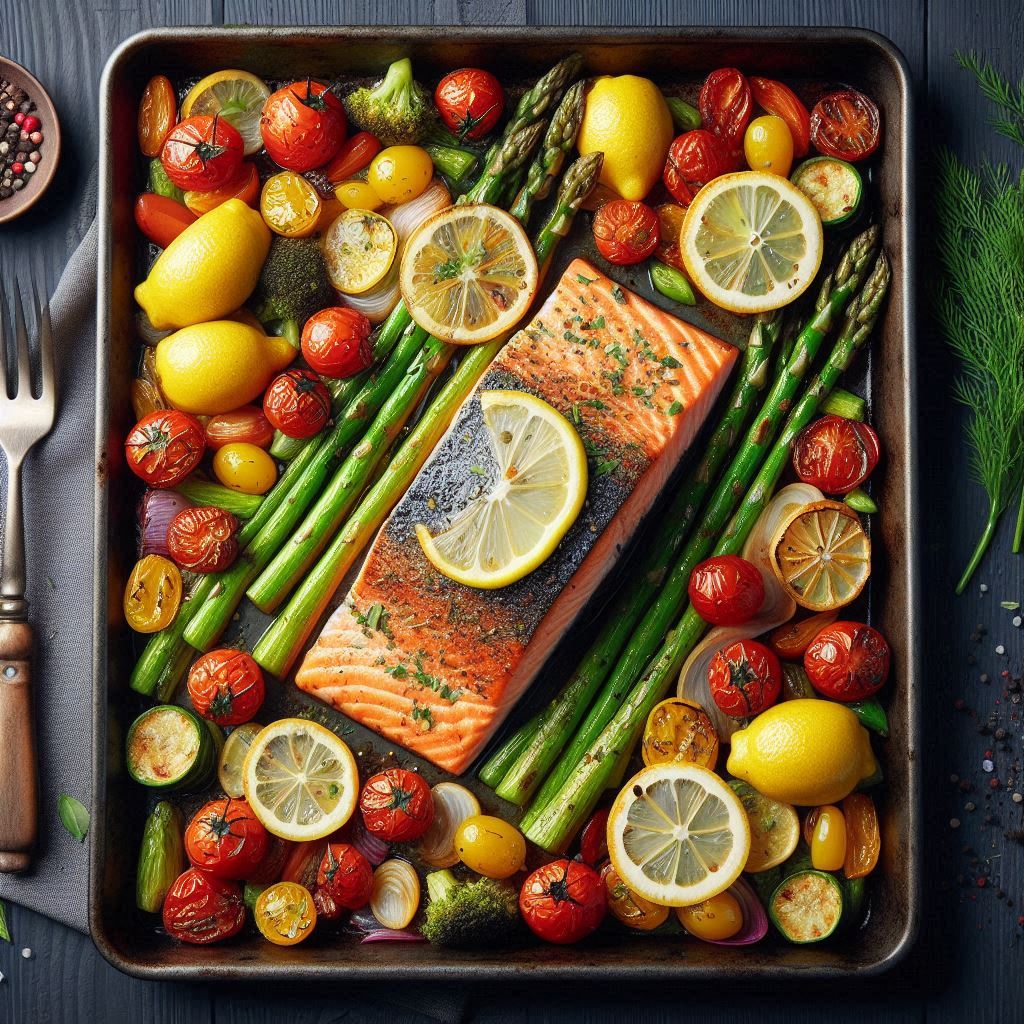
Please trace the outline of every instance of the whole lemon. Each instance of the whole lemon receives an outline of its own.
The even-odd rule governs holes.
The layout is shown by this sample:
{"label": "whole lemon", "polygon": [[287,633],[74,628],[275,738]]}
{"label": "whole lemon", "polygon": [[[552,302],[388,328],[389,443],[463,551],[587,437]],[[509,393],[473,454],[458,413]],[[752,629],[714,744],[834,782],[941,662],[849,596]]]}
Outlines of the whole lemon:
{"label": "whole lemon", "polygon": [[156,329],[176,328],[222,318],[242,305],[252,293],[269,250],[271,234],[259,213],[238,199],[231,199],[200,217],[171,242],[154,264],[146,280],[135,288],[135,297]]}
{"label": "whole lemon", "polygon": [[661,177],[673,134],[671,113],[661,92],[650,79],[630,75],[598,78],[588,92],[577,146],[581,155],[603,151],[604,157],[599,180],[625,199],[642,200]]}
{"label": "whole lemon", "polygon": [[733,734],[727,768],[730,774],[749,783],[764,796],[787,803],[808,806],[836,803],[849,794],[859,783],[879,771],[871,748],[869,735],[849,708],[837,703],[819,699],[798,699],[777,704],[756,717],[749,726]]}
{"label": "whole lemon", "polygon": [[154,367],[161,391],[172,406],[186,412],[202,415],[214,415],[233,410],[257,398],[266,388],[275,374],[289,364],[297,355],[296,350],[283,338],[266,336],[263,332],[247,324],[232,320],[219,320],[185,327],[161,340],[156,347]]}

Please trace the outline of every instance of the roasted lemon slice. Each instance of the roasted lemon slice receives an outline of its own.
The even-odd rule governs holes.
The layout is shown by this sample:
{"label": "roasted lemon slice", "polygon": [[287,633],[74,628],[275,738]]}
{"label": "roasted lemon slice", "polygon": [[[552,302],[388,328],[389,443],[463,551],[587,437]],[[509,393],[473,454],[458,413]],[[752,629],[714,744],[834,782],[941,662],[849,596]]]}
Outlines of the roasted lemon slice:
{"label": "roasted lemon slice", "polygon": [[708,769],[695,764],[678,762],[651,766],[638,773],[623,786],[611,809],[608,825],[608,848],[613,867],[630,890],[662,906],[686,906],[699,903],[727,889],[742,872],[751,847],[748,817],[739,798],[720,777]]}
{"label": "roasted lemon slice", "polygon": [[218,764],[218,781],[226,794],[234,798],[244,797],[243,770],[246,756],[255,738],[264,727],[254,721],[234,728],[228,736],[220,753]]}
{"label": "roasted lemon slice", "polygon": [[837,609],[853,601],[862,591],[870,574],[870,542],[857,514],[844,503],[823,499],[801,508],[784,520],[770,545],[772,567],[778,579],[797,604],[812,611],[821,612]]}
{"label": "roasted lemon slice", "polygon": [[383,280],[394,262],[398,246],[396,233],[390,222],[379,214],[367,210],[349,209],[341,213],[333,222],[327,232],[324,243],[324,255],[331,283],[338,291],[349,294],[361,294]]}
{"label": "roasted lemon slice", "polygon": [[253,740],[243,767],[244,795],[257,817],[271,833],[282,838],[299,842],[323,838],[346,823],[355,809],[359,791],[357,766],[349,747],[335,734],[319,724],[300,718],[281,719],[264,728]]}
{"label": "roasted lemon slice", "polygon": [[516,326],[528,310],[538,288],[538,267],[532,246],[519,222],[503,210],[482,203],[450,207],[435,214],[416,229],[406,242],[401,263],[401,293],[414,321],[435,337],[456,344],[470,345],[488,341]]}
{"label": "roasted lemon slice", "polygon": [[786,179],[768,173],[749,171],[723,175],[702,188],[687,210],[680,237],[680,252],[689,276],[702,293],[717,306],[738,313],[760,313],[789,304],[812,283],[822,259],[822,229],[819,215],[810,200]]}
{"label": "roasted lemon slice", "polygon": [[547,403],[525,392],[494,390],[482,392],[480,398],[484,422],[495,458],[488,487],[455,516],[449,527],[433,537],[422,523],[416,527],[417,536],[428,560],[446,577],[475,588],[492,589],[506,586],[527,575],[547,559],[578,516],[586,496],[588,480],[586,455],[579,436],[568,420]]}
{"label": "roasted lemon slice", "polygon": [[663,701],[654,707],[648,717],[641,746],[641,755],[646,766],[676,762],[692,762],[714,770],[719,748],[719,739],[713,724],[708,716],[697,703],[677,698],[672,698]]}
{"label": "roasted lemon slice", "polygon": [[242,134],[245,155],[253,155],[263,148],[260,124],[262,109],[270,94],[268,86],[256,76],[242,70],[223,70],[205,77],[190,90],[181,105],[181,118],[199,115],[220,115]]}

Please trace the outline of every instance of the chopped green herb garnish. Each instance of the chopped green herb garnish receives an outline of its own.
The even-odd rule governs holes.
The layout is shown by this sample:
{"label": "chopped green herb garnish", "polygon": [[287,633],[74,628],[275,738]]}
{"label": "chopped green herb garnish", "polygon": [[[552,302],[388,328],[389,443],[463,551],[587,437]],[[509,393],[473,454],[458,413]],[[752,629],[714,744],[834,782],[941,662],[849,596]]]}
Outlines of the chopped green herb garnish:
{"label": "chopped green herb garnish", "polygon": [[602,315],[583,325],[583,329],[590,330],[598,330],[606,328],[606,321],[603,315]]}
{"label": "chopped green herb garnish", "polygon": [[594,468],[594,477],[600,477],[612,473],[620,466],[620,460],[616,459],[605,460],[597,464]]}
{"label": "chopped green herb garnish", "polygon": [[626,304],[627,300],[623,291],[616,283],[611,289],[611,293],[616,302],[620,304]]}
{"label": "chopped green herb garnish", "polygon": [[587,285],[594,283],[598,279],[592,279],[585,277],[581,272],[577,276],[577,280],[580,284]]}
{"label": "chopped green herb garnish", "polygon": [[673,401],[666,410],[666,415],[674,416],[683,410],[683,405],[678,401]]}
{"label": "chopped green herb garnish", "polygon": [[628,366],[628,359],[620,344],[615,343],[611,343],[604,348],[605,354],[613,356],[622,367]]}
{"label": "chopped green herb garnish", "polygon": [[667,368],[673,369],[681,367],[681,362],[669,355],[667,355],[660,360],[661,365]]}
{"label": "chopped green herb garnish", "polygon": [[486,472],[483,467],[476,465],[470,466],[470,472],[475,475],[480,476],[485,476]]}

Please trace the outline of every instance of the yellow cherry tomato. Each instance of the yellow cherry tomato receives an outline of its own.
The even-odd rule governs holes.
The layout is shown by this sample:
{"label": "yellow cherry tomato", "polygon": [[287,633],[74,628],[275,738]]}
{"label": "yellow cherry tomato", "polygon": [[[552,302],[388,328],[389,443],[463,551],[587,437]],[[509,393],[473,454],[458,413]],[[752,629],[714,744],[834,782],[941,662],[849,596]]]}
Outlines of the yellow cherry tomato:
{"label": "yellow cherry tomato", "polygon": [[135,631],[141,633],[157,632],[170,624],[176,616],[182,599],[182,578],[178,567],[170,560],[160,555],[150,554],[139,560],[134,567],[127,583],[124,595],[124,613],[129,626]]}
{"label": "yellow cherry tomato", "polygon": [[247,494],[264,494],[276,483],[277,471],[275,462],[267,452],[253,444],[242,442],[235,442],[224,446],[215,453],[213,460],[213,470],[218,480],[225,486]]}
{"label": "yellow cherry tomato", "polygon": [[810,844],[812,866],[816,869],[824,871],[836,871],[843,867],[846,858],[847,832],[845,817],[838,807],[829,805],[819,808],[814,821]]}
{"label": "yellow cherry tomato", "polygon": [[653,930],[665,922],[669,913],[668,907],[655,904],[634,892],[626,886],[612,865],[608,862],[600,873],[607,889],[607,904],[610,911],[617,919],[629,927],[644,931]]}
{"label": "yellow cherry tomato", "polygon": [[254,916],[258,929],[267,940],[277,945],[289,946],[297,944],[310,936],[316,926],[317,915],[312,896],[306,888],[297,883],[285,881],[272,884],[260,894],[255,905]]}
{"label": "yellow cherry tomato", "polygon": [[306,179],[292,171],[283,171],[268,178],[263,188],[260,200],[260,212],[268,227],[277,234],[287,237],[304,237],[313,233],[318,226],[322,205],[318,193]]}
{"label": "yellow cherry tomato", "polygon": [[393,146],[382,150],[370,164],[367,180],[372,189],[385,204],[401,204],[416,198],[426,189],[433,176],[433,165],[430,155],[419,146]]}
{"label": "yellow cherry tomato", "polygon": [[505,879],[519,871],[525,862],[526,846],[524,838],[516,828],[502,819],[488,815],[473,815],[465,820],[456,831],[455,848],[462,862],[473,871],[492,879]]}
{"label": "yellow cherry tomato", "polygon": [[744,152],[748,165],[752,169],[788,177],[791,168],[793,156],[793,142],[788,126],[782,118],[774,115],[764,115],[751,121],[746,130],[744,138]]}
{"label": "yellow cherry tomato", "polygon": [[744,925],[742,909],[737,899],[730,892],[726,891],[697,904],[676,909],[677,917],[687,932],[696,938],[708,941],[721,941],[732,937],[738,933]]}
{"label": "yellow cherry tomato", "polygon": [[384,202],[373,188],[365,181],[356,179],[342,183],[335,188],[335,196],[342,205],[349,209],[376,210],[382,206]]}

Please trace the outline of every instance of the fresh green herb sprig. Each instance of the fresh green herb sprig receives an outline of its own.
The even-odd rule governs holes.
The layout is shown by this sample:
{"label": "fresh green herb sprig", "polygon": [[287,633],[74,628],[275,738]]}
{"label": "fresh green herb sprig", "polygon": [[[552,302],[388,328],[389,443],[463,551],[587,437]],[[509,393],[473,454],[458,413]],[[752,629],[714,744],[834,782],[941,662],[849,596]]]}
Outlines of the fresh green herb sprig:
{"label": "fresh green herb sprig", "polygon": [[996,131],[1024,147],[1024,81],[1018,83],[1016,88],[995,69],[989,61],[983,60],[973,51],[966,52],[956,51],[955,58],[961,67],[971,72],[977,80],[983,94],[1000,110],[1001,114],[989,118],[989,122]]}

